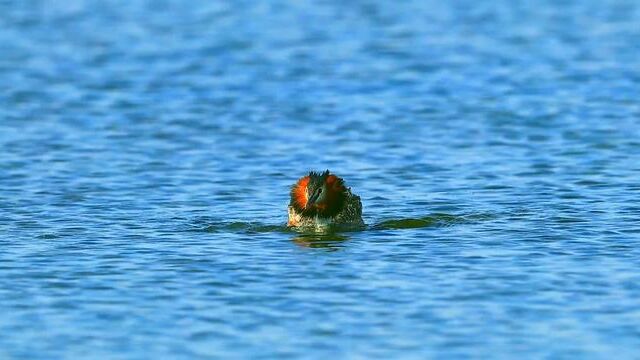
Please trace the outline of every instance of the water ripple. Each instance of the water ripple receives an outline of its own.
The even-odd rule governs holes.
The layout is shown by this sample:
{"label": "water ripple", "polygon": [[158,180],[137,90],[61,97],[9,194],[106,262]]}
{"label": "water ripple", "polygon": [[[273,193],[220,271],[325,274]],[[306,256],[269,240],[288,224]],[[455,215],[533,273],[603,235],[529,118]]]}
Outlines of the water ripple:
{"label": "water ripple", "polygon": [[[7,84],[0,99],[0,311],[0,358],[180,358],[477,357],[578,358],[638,357],[640,229],[637,204],[640,143],[640,70],[638,49],[640,6],[631,1],[527,2],[398,2],[281,1],[236,3],[201,1],[99,1],[0,2],[0,83]],[[298,232],[285,228],[289,186],[306,171],[329,169],[341,175],[362,199],[367,228],[360,231]]]}

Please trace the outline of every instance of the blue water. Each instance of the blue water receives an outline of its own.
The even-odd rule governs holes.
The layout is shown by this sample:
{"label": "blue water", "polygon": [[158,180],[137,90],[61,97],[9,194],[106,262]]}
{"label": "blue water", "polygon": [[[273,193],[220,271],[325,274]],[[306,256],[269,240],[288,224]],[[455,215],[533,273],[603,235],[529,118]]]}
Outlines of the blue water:
{"label": "blue water", "polygon": [[[637,1],[233,1],[141,1],[0,1],[0,359],[300,358],[613,358],[637,358],[640,340],[640,5]],[[328,169],[343,177],[363,202],[367,231],[303,235],[284,228],[289,186],[310,170]]]}

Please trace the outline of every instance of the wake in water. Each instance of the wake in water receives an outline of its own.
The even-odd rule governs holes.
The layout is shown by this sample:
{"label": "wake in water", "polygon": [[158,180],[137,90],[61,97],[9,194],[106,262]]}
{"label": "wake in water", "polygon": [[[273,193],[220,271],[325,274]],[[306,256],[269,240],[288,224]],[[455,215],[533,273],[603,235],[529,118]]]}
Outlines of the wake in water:
{"label": "wake in water", "polygon": [[291,240],[299,246],[310,248],[323,248],[327,250],[338,250],[344,242],[349,239],[348,233],[371,231],[448,227],[463,224],[475,223],[488,220],[495,216],[488,214],[477,214],[455,215],[440,213],[435,213],[422,217],[382,220],[371,225],[361,227],[327,226],[301,227],[288,227],[284,223],[280,225],[264,224],[257,222],[234,222],[216,221],[210,218],[197,218],[189,226],[189,231],[216,233],[243,233],[247,234],[268,233],[287,233],[293,236]]}
{"label": "wake in water", "polygon": [[370,225],[350,227],[330,225],[322,226],[290,228],[283,223],[282,225],[264,224],[257,222],[244,222],[240,221],[234,222],[217,221],[205,218],[199,218],[193,221],[188,228],[192,231],[216,232],[265,233],[274,232],[300,234],[332,234],[365,231],[409,229],[453,226],[459,224],[465,224],[488,220],[495,217],[489,214],[477,214],[455,215],[440,213],[435,213],[423,217],[392,219],[383,220]]}

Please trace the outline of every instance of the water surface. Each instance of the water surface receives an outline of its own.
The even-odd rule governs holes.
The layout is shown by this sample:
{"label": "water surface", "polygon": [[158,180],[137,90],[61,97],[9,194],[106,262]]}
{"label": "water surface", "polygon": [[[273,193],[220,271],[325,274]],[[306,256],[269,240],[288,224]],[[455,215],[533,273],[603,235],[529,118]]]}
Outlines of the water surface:
{"label": "water surface", "polygon": [[[633,358],[640,347],[640,161],[640,6],[634,1],[377,2],[373,1],[40,1],[0,1],[0,85],[0,325],[0,359],[90,358],[426,358],[430,357]],[[342,176],[363,201],[366,231],[305,235],[285,229],[289,186],[310,170],[328,169]]]}

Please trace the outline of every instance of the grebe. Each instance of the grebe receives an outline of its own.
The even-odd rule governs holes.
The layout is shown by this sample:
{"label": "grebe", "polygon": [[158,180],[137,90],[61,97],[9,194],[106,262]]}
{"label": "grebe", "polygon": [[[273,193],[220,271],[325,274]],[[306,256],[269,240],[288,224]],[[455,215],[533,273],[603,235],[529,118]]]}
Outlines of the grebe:
{"label": "grebe", "polygon": [[346,187],[342,179],[326,170],[322,173],[311,172],[307,175],[301,178],[292,186],[290,194],[291,198],[288,208],[288,227],[312,227],[335,226],[342,228],[361,228],[365,226],[362,216],[362,205],[359,196],[352,193],[350,188]]}

